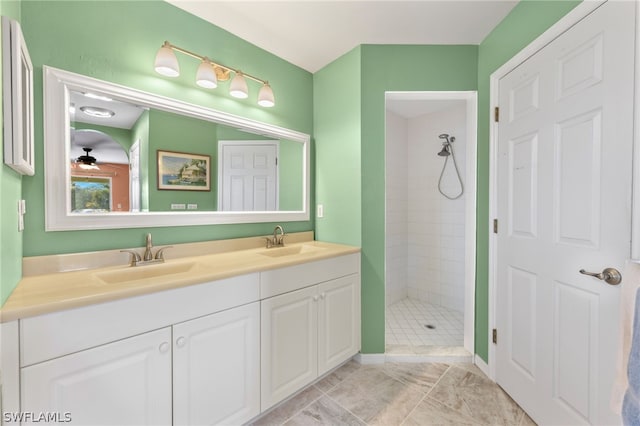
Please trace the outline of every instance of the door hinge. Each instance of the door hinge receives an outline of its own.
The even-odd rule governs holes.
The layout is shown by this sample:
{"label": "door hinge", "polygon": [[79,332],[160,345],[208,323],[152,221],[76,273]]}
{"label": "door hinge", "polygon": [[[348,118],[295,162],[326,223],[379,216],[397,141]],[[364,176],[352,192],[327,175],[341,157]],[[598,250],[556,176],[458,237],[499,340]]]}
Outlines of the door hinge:
{"label": "door hinge", "polygon": [[276,156],[275,161],[275,165],[278,166],[278,159]]}
{"label": "door hinge", "polygon": [[492,331],[492,340],[493,344],[497,344],[497,329],[494,328]]}
{"label": "door hinge", "polygon": [[499,122],[499,107],[495,107],[494,110],[494,120],[495,122]]}
{"label": "door hinge", "polygon": [[498,219],[496,218],[497,219],[493,219],[493,233],[497,234],[498,232]]}

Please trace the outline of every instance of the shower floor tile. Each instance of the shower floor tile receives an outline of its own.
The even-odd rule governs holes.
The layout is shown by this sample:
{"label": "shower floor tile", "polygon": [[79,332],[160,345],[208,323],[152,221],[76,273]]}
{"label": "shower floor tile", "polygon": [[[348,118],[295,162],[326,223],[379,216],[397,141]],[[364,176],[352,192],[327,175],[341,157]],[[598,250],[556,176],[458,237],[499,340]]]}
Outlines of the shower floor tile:
{"label": "shower floor tile", "polygon": [[463,330],[463,323],[464,317],[462,313],[437,305],[414,299],[406,298],[386,307],[386,344],[397,345],[428,346],[463,346],[464,335]]}

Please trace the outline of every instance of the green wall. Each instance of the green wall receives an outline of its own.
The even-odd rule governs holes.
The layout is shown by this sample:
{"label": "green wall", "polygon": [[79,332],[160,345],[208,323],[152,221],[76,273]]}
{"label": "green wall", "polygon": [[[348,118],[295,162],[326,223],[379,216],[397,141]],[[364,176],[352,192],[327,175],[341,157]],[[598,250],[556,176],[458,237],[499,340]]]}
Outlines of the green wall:
{"label": "green wall", "polygon": [[[30,207],[24,235],[23,256],[100,250],[143,245],[146,232],[152,232],[157,245],[270,234],[275,224],[250,224],[83,231],[44,232],[43,130],[42,125],[42,65],[48,65],[234,114],[311,134],[313,95],[311,74],[207,22],[193,16],[163,1],[146,1],[28,1],[21,4],[23,29],[34,67],[35,117],[37,166],[35,179],[24,179],[23,192]],[[276,107],[268,109],[259,107],[256,102],[259,85],[249,82],[250,98],[245,100],[238,100],[229,96],[227,83],[212,91],[201,89],[193,83],[198,62],[180,54],[181,77],[173,79],[162,77],[153,70],[154,56],[164,40],[239,68],[246,72],[269,80],[276,94]],[[284,223],[286,232],[313,230],[313,221]]]}
{"label": "green wall", "polygon": [[477,163],[477,216],[476,293],[475,330],[475,351],[484,361],[488,361],[489,330],[488,305],[488,258],[489,222],[489,137],[490,107],[489,103],[490,75],[517,53],[575,7],[581,1],[544,1],[522,0],[500,24],[485,38],[479,47],[478,68],[478,132]]}
{"label": "green wall", "polygon": [[[18,216],[17,212],[18,202],[22,197],[22,187],[23,177],[4,164],[3,150],[0,149],[0,187],[0,240],[3,244],[0,244],[0,306],[4,303],[21,278],[22,274],[22,262],[23,242],[22,235],[18,230]],[[14,1],[0,1],[0,15],[7,16],[20,22],[21,18],[20,9],[20,2]],[[2,130],[0,133],[0,146],[2,146],[3,138]],[[2,106],[0,101],[0,117],[2,113]],[[0,78],[3,72],[0,68]],[[0,96],[2,93],[2,87],[0,87]],[[27,176],[26,180],[31,178]]]}
{"label": "green wall", "polygon": [[316,219],[316,238],[325,241],[360,246],[362,241],[361,228],[361,63],[361,48],[357,47],[314,74],[314,134],[316,165],[316,203],[324,205],[324,217]]}
{"label": "green wall", "polygon": [[385,246],[385,92],[390,91],[465,91],[476,90],[478,46],[463,45],[457,46],[390,46],[368,45],[362,47],[362,121],[361,125],[362,137],[361,163],[362,186],[361,190],[362,202],[362,347],[363,353],[381,353],[385,351],[384,342],[385,284],[384,280]]}
{"label": "green wall", "polygon": [[400,46],[364,45],[353,50],[327,66],[314,75],[314,134],[316,146],[316,203],[323,203],[325,217],[316,221],[316,236],[322,240],[362,246],[362,353],[384,353],[384,245],[385,233],[384,214],[385,208],[384,186],[385,165],[384,156],[385,91],[475,90],[477,82],[477,46]]}
{"label": "green wall", "polygon": [[[199,119],[153,109],[149,112],[149,207],[150,211],[171,211],[171,203],[192,204],[198,204],[198,210],[215,211],[217,203],[217,141],[217,132],[218,124]],[[159,190],[157,183],[157,150],[174,151],[210,156],[211,191],[191,191]]]}

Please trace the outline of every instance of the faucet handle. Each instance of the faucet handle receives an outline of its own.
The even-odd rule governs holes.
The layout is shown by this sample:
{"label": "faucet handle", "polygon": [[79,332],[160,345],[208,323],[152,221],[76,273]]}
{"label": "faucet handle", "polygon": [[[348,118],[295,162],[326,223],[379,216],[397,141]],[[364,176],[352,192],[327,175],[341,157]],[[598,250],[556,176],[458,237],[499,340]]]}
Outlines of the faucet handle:
{"label": "faucet handle", "polygon": [[129,253],[131,254],[130,261],[130,265],[132,266],[136,266],[136,264],[142,260],[140,254],[133,250],[120,250],[120,252],[124,252]]}
{"label": "faucet handle", "polygon": [[155,259],[164,261],[164,253],[163,253],[165,249],[171,248],[174,246],[165,246],[159,249],[158,249],[155,255]]}

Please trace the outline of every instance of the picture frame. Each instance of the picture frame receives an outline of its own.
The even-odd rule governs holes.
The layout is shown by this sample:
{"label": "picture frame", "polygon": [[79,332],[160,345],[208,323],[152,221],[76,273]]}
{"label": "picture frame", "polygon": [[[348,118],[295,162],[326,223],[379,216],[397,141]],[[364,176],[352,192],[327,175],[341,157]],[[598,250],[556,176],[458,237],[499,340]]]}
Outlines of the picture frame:
{"label": "picture frame", "polygon": [[159,190],[207,191],[211,191],[211,157],[207,155],[171,151],[157,150],[157,186]]}
{"label": "picture frame", "polygon": [[25,175],[35,175],[33,107],[33,67],[19,23],[7,17],[3,16],[0,23],[2,34],[2,69],[3,127],[4,163],[19,173]]}

